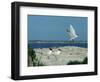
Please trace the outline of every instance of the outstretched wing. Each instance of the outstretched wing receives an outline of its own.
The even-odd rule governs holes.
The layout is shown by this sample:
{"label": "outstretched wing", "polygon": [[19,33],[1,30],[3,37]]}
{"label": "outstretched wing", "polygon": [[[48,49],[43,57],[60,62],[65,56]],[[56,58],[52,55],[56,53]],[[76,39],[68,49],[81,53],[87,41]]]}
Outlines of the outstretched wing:
{"label": "outstretched wing", "polygon": [[72,25],[70,25],[70,32],[73,36],[76,35],[75,29],[74,29]]}
{"label": "outstretched wing", "polygon": [[75,30],[72,25],[70,25],[70,29],[67,33],[69,34],[70,40],[72,40],[76,38],[77,37],[78,37],[76,34]]}

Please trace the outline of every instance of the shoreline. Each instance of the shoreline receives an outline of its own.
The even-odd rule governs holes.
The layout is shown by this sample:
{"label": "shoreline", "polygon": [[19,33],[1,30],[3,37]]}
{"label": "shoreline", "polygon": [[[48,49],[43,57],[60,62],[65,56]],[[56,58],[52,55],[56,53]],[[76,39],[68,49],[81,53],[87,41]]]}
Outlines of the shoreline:
{"label": "shoreline", "polygon": [[34,42],[28,42],[29,44],[32,43],[67,43],[67,44],[71,43],[71,44],[77,43],[81,44],[79,43],[88,43],[86,42],[76,42],[72,41],[72,43],[71,41],[65,42],[61,42],[59,41],[55,42],[54,41],[52,42],[53,41],[49,42],[42,41],[44,42],[38,41]]}

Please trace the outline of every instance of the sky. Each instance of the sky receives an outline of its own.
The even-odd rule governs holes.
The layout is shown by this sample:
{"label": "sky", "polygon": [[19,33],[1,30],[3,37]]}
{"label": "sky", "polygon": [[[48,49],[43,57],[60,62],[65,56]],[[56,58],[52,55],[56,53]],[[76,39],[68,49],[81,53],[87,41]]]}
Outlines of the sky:
{"label": "sky", "polygon": [[78,33],[78,38],[74,39],[77,41],[81,41],[79,40],[83,41],[87,41],[87,35],[88,29],[87,31],[88,27],[87,28],[88,24],[88,18],[86,17],[75,17],[71,16],[73,17],[69,16],[51,16],[47,15],[49,16],[43,15],[45,16],[41,15],[28,15],[28,40],[60,40],[69,41],[70,38],[69,37],[68,32],[67,34],[66,29],[69,29],[70,28],[70,24],[73,26],[76,32],[77,35]]}

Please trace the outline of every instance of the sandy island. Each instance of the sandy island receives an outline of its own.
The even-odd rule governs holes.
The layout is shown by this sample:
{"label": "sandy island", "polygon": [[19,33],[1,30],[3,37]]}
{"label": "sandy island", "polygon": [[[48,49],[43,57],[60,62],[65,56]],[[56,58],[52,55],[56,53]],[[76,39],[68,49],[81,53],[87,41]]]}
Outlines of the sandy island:
{"label": "sandy island", "polygon": [[[49,66],[54,65],[68,65],[66,64],[70,61],[83,61],[84,58],[87,57],[87,48],[84,48],[72,46],[64,46],[66,47],[62,47],[52,48],[52,52],[50,54],[50,48],[43,48],[39,49],[41,48],[34,49],[35,53],[36,53],[36,57],[39,61],[43,63],[43,65]],[[60,50],[62,50],[58,53],[57,53],[59,49]]]}

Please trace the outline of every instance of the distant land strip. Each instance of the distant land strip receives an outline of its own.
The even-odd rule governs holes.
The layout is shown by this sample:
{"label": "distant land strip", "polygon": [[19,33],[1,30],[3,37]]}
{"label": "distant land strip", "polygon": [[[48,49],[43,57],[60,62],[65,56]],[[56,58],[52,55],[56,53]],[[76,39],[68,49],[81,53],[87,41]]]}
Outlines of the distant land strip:
{"label": "distant land strip", "polygon": [[69,41],[57,40],[29,40],[28,43],[87,43],[87,41]]}

